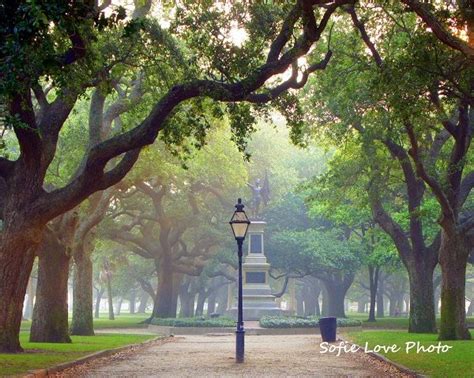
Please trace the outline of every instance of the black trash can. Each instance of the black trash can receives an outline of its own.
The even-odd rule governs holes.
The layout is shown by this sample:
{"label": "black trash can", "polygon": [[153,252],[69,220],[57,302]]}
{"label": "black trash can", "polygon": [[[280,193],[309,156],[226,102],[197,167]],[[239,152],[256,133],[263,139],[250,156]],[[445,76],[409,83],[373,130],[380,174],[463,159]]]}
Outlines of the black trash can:
{"label": "black trash can", "polygon": [[337,321],[336,317],[325,317],[319,319],[319,324],[322,340],[325,342],[334,342],[336,341],[336,337]]}

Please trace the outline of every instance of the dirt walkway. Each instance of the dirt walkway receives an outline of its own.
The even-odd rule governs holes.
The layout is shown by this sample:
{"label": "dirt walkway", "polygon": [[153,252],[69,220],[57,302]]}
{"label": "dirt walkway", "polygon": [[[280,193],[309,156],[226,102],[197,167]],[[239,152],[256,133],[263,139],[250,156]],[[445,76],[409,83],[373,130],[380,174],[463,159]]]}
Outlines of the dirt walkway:
{"label": "dirt walkway", "polygon": [[158,342],[135,350],[129,353],[98,360],[81,367],[77,367],[63,372],[62,376],[87,377],[149,377],[153,376],[164,377],[255,377],[322,376],[379,377],[401,377],[406,376],[390,366],[362,353],[347,353],[338,357],[334,354],[321,354],[319,344],[321,340],[318,336],[308,335],[286,336],[246,336],[246,361],[242,364],[236,364],[234,359],[235,347],[235,338],[232,334],[219,336],[195,336],[175,337],[168,343]]}

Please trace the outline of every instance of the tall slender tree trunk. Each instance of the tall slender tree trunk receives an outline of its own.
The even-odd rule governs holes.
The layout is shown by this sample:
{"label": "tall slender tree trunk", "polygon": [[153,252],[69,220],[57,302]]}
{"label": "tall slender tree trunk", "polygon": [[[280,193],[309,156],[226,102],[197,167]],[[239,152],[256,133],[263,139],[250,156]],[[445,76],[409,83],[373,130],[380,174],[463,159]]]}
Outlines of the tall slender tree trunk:
{"label": "tall slender tree trunk", "polygon": [[129,313],[131,314],[135,314],[136,298],[136,293],[135,289],[132,289],[130,293],[129,302]]}
{"label": "tall slender tree trunk", "polygon": [[93,322],[93,268],[90,256],[92,248],[84,242],[76,246],[73,253],[75,266],[74,272],[73,293],[73,315],[71,325],[71,334],[89,336],[94,335]]}
{"label": "tall slender tree trunk", "polygon": [[434,299],[434,307],[436,316],[438,313],[439,315],[439,304],[441,295],[441,291],[439,290],[435,290]]}
{"label": "tall slender tree trunk", "polygon": [[472,297],[467,311],[467,316],[473,316],[474,312],[474,300]]}
{"label": "tall slender tree trunk", "polygon": [[299,316],[304,316],[304,301],[303,292],[304,288],[300,286],[298,290],[297,289],[295,298],[296,302],[296,315]]}
{"label": "tall slender tree trunk", "polygon": [[216,301],[217,303],[216,310],[219,314],[223,314],[228,308],[227,306],[229,302],[229,291],[231,291],[231,284],[229,284],[218,292]]}
{"label": "tall slender tree trunk", "polygon": [[180,302],[180,307],[179,316],[183,318],[192,317],[193,317],[194,313],[195,295],[187,292],[185,293],[181,292],[179,296]]}
{"label": "tall slender tree trunk", "polygon": [[27,319],[32,319],[33,313],[34,300],[35,292],[36,291],[33,277],[30,277],[27,288],[27,298],[25,307],[24,312],[24,318]]}
{"label": "tall slender tree trunk", "polygon": [[357,312],[360,313],[364,313],[365,311],[365,309],[366,301],[361,299],[357,301]]}
{"label": "tall slender tree trunk", "polygon": [[[108,307],[108,316],[109,320],[115,320],[114,310],[113,305],[113,296],[111,282],[110,272],[107,271],[106,274],[107,287]],[[118,307],[117,315],[119,315],[119,311],[120,309]]]}
{"label": "tall slender tree trunk", "polygon": [[97,318],[97,320],[100,316],[100,308],[101,300],[105,291],[105,289],[101,286],[100,290],[97,291],[97,294],[95,304],[95,309],[94,318]]}
{"label": "tall slender tree trunk", "polygon": [[38,250],[39,263],[38,266],[38,281],[30,337],[30,342],[70,343],[68,324],[68,282],[69,274],[70,256],[66,247],[59,242],[54,235],[47,232],[45,235],[45,242]]}
{"label": "tall slender tree trunk", "polygon": [[[319,292],[315,293],[312,286],[309,282],[305,281],[305,283],[303,289],[304,311],[304,315],[307,316],[311,316],[316,314],[316,303],[318,299],[319,295]],[[318,294],[317,296],[315,295]]]}
{"label": "tall slender tree trunk", "polygon": [[377,289],[379,278],[379,272],[380,268],[370,265],[368,266],[369,276],[369,283],[370,299],[369,314],[368,321],[370,322],[374,322],[376,321],[375,316],[375,307],[376,301]]}
{"label": "tall slender tree trunk", "polygon": [[329,300],[328,295],[329,297],[328,291],[326,287],[326,285],[324,285],[322,292],[321,314],[323,316],[329,316],[329,311],[330,313],[329,306]]}
{"label": "tall slender tree trunk", "polygon": [[198,295],[196,303],[195,316],[202,316],[204,312],[204,306],[207,296],[206,297],[206,292],[205,290],[201,290],[198,294]]}
{"label": "tall slender tree trunk", "polygon": [[441,317],[439,335],[439,340],[453,340],[470,339],[471,337],[466,324],[465,297],[465,286],[467,259],[472,248],[463,237],[457,234],[449,235],[443,230],[439,258],[442,273],[441,294]]}
{"label": "tall slender tree trunk", "polygon": [[[121,312],[121,310],[123,302],[123,297],[119,297],[116,301],[115,306],[116,304],[115,311],[115,315],[120,316]],[[112,302],[112,312],[113,310],[113,300]]]}
{"label": "tall slender tree trunk", "polygon": [[216,291],[214,291],[209,295],[208,299],[207,304],[208,302],[207,309],[207,315],[209,316],[214,313],[215,313],[216,309]]}
{"label": "tall slender tree trunk", "polygon": [[377,313],[377,318],[383,318],[384,316],[384,277],[380,274],[379,273],[378,282],[376,293]]}
{"label": "tall slender tree trunk", "polygon": [[148,300],[150,296],[147,292],[143,290],[140,297],[140,303],[138,309],[138,313],[143,314],[146,312],[147,304],[148,304]]}

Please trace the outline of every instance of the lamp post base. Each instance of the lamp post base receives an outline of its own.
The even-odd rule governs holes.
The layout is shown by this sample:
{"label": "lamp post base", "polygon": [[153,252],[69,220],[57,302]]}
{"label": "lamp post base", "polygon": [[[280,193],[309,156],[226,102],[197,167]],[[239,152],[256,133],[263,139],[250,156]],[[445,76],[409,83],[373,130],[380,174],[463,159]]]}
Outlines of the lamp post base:
{"label": "lamp post base", "polygon": [[237,330],[236,333],[236,363],[240,363],[244,362],[244,348],[245,330]]}

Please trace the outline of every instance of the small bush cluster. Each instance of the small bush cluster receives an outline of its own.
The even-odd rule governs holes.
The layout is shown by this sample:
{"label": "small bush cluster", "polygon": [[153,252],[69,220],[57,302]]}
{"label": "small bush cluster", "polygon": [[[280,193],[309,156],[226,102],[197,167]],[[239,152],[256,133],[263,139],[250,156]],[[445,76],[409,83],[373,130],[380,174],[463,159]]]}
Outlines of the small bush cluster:
{"label": "small bush cluster", "polygon": [[211,318],[200,317],[196,318],[153,318],[150,324],[162,326],[183,327],[234,327],[236,323],[233,319],[227,317]]}
{"label": "small bush cluster", "polygon": [[[263,316],[260,320],[260,326],[263,328],[314,328],[319,326],[318,317],[297,317],[275,316]],[[360,326],[361,322],[359,320],[351,319],[341,318],[337,320],[337,327],[349,327]]]}

